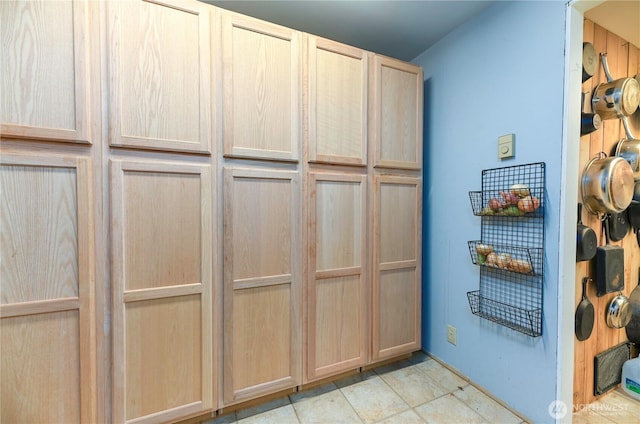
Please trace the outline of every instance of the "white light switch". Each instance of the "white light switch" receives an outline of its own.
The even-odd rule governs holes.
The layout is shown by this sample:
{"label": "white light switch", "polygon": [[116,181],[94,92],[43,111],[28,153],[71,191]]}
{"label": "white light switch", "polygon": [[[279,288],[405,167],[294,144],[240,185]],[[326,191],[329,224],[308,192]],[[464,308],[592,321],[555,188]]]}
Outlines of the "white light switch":
{"label": "white light switch", "polygon": [[515,156],[514,147],[515,149],[515,134],[507,134],[502,136],[498,137],[498,159],[502,159],[511,158]]}

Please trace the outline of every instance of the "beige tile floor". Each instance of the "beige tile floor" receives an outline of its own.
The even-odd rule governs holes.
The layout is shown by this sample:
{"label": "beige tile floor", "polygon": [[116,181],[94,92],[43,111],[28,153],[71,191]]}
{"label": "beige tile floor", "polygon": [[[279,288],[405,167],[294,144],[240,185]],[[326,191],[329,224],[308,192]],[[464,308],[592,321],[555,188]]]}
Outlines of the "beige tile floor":
{"label": "beige tile floor", "polygon": [[630,397],[620,389],[616,389],[606,395],[595,402],[588,405],[580,406],[576,407],[577,411],[573,416],[573,424],[635,424],[640,423],[640,402]]}
{"label": "beige tile floor", "polygon": [[335,423],[391,424],[432,423],[470,423],[519,424],[525,421],[434,360],[423,353],[416,353],[409,359],[361,373],[323,386],[300,392],[251,408],[241,410],[210,420],[205,424],[219,424],[236,423],[241,424],[276,423],[280,424]]}
{"label": "beige tile floor", "polygon": [[[321,424],[411,424],[438,423],[442,424],[459,423],[522,424],[527,422],[485,394],[468,382],[420,351],[409,359],[361,373],[329,384],[293,394],[252,408],[242,409],[206,422],[205,424],[310,424],[314,423]],[[572,418],[574,424],[640,424],[640,403],[617,389],[592,404],[579,408]]]}

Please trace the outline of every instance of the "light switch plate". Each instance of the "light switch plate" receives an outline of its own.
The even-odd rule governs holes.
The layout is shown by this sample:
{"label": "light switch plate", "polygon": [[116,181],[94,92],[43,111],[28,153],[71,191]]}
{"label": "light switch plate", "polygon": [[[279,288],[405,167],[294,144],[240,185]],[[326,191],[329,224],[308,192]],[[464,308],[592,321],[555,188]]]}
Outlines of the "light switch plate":
{"label": "light switch plate", "polygon": [[506,134],[498,137],[498,159],[504,159],[511,158],[515,156],[515,134]]}

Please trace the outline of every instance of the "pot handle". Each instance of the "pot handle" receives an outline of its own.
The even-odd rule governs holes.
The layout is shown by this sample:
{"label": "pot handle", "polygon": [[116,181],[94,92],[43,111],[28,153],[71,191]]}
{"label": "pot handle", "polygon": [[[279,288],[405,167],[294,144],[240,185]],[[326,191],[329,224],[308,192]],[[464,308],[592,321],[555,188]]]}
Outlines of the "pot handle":
{"label": "pot handle", "polygon": [[607,55],[606,53],[601,53],[600,55],[603,69],[608,82],[614,81],[610,71],[608,64]]}
{"label": "pot handle", "polygon": [[627,138],[630,140],[634,140],[635,138],[632,132],[628,122],[628,118],[629,117],[625,116],[621,118],[626,134]]}

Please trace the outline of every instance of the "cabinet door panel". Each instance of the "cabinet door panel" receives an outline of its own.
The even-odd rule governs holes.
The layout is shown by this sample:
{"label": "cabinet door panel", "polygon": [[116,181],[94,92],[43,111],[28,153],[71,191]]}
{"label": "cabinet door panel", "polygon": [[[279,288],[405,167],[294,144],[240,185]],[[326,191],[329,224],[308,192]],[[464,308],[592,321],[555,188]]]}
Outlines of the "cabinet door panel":
{"label": "cabinet door panel", "polygon": [[85,143],[89,143],[89,105],[87,99],[89,88],[88,53],[89,48],[88,19],[88,1],[1,1],[0,6],[0,37],[3,41],[0,45],[0,73],[2,77],[0,85],[1,100],[0,109],[1,132],[4,137],[57,140]]}
{"label": "cabinet door panel", "polygon": [[301,301],[299,196],[297,172],[242,169],[224,169],[224,341],[224,400],[226,405],[298,385],[300,381],[301,329],[300,306]]}
{"label": "cabinet door panel", "polygon": [[[195,207],[185,207],[185,205],[198,205],[201,197],[201,176],[197,174],[182,174],[162,172],[143,172],[129,171],[126,175],[124,191],[128,195],[124,205],[125,226],[124,253],[125,290],[132,290],[201,282],[201,258],[200,209]],[[164,223],[161,232],[157,227],[158,222]]]}
{"label": "cabinet door panel", "polygon": [[[202,332],[201,323],[202,307],[200,294],[156,299],[127,303],[125,308],[126,334],[126,346],[135,346],[126,350],[126,369],[127,421],[160,411],[198,403],[202,401],[202,379],[209,377],[202,374]],[[156,391],[151,388],[163,388]]]}
{"label": "cabinet door panel", "polygon": [[2,347],[1,364],[2,386],[0,390],[0,422],[92,422],[96,420],[95,377],[95,342],[94,323],[92,223],[90,165],[88,160],[72,157],[43,157],[2,154],[0,169],[0,235],[2,242],[0,253],[0,343]]}
{"label": "cabinet door panel", "polygon": [[134,162],[114,160],[111,164],[112,273],[114,296],[113,314],[114,340],[113,415],[115,421],[140,422],[169,421],[214,408],[212,376],[216,365],[212,353],[213,326],[212,319],[212,186],[210,166],[167,162]]}
{"label": "cabinet door panel", "polygon": [[308,346],[307,378],[311,380],[355,368],[365,363],[367,338],[366,317],[367,312],[366,283],[367,246],[366,239],[366,175],[310,173],[309,223],[309,253],[307,342]]}
{"label": "cabinet door panel", "polygon": [[109,47],[108,51],[109,91],[110,98],[109,113],[109,140],[111,145],[163,150],[194,152],[210,152],[211,124],[211,103],[210,82],[211,78],[210,49],[210,13],[202,3],[188,0],[169,0],[162,3],[141,0],[112,2],[107,3],[109,14],[108,27]]}
{"label": "cabinet door panel", "polygon": [[400,269],[394,269],[380,272],[379,281],[379,339],[379,351],[383,352],[388,349],[392,349],[401,346],[414,345],[416,341],[416,334],[419,322],[415,320],[418,315],[416,300],[416,281],[419,281],[415,267]]}
{"label": "cabinet door panel", "polygon": [[2,381],[1,390],[2,396],[1,421],[8,423],[28,422],[37,423],[53,422],[76,423],[82,422],[80,396],[81,388],[79,344],[79,321],[78,310],[2,318],[0,330]]}
{"label": "cabinet door panel", "polygon": [[374,166],[379,167],[407,169],[420,169],[422,165],[422,142],[423,88],[423,71],[420,67],[385,57],[375,55],[372,67],[372,81],[371,126],[372,130],[370,136],[374,151]]}
{"label": "cabinet door panel", "polygon": [[307,87],[309,100],[307,105],[309,160],[313,162],[337,163],[351,165],[366,165],[367,129],[367,72],[368,56],[365,51],[349,46],[307,35],[307,56],[306,71],[308,83]]}
{"label": "cabinet door panel", "polygon": [[[235,290],[233,291],[234,310],[233,321],[235,330],[233,340],[233,348],[235,356],[233,375],[234,389],[238,390],[275,381],[290,375],[291,359],[291,328],[292,324],[291,309],[291,295],[290,284],[281,284]],[[261,360],[254,355],[260,352],[265,353],[270,360]]]}
{"label": "cabinet door panel", "polygon": [[313,344],[315,359],[315,367],[312,372],[313,377],[331,373],[335,373],[342,369],[354,368],[364,364],[364,342],[366,333],[363,318],[364,302],[362,278],[358,275],[319,279],[315,283],[315,315],[312,319],[315,323],[315,339]]}
{"label": "cabinet door panel", "polygon": [[373,318],[373,360],[379,360],[414,351],[420,348],[421,258],[421,183],[419,178],[383,175],[374,175],[373,204],[374,209],[373,224],[373,288],[372,292]]}
{"label": "cabinet door panel", "polygon": [[295,161],[299,159],[301,104],[300,76],[301,72],[300,49],[300,34],[293,30],[233,13],[227,12],[222,16],[223,66],[223,134],[224,156],[230,156],[274,160]]}

